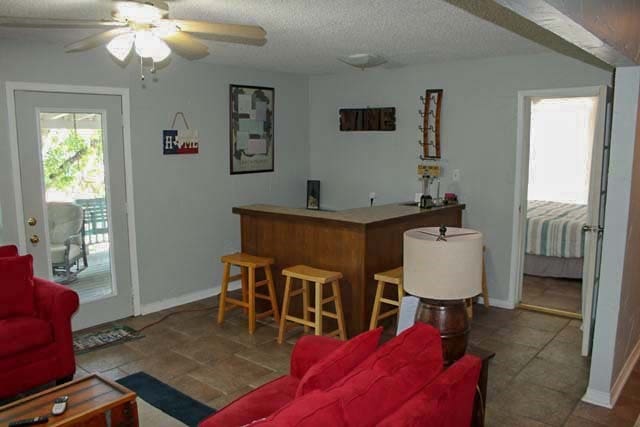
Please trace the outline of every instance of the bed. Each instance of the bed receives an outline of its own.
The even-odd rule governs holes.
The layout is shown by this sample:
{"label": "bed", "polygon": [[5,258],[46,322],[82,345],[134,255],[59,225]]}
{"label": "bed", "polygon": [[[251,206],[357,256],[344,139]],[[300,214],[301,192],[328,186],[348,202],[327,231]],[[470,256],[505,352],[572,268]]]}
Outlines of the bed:
{"label": "bed", "polygon": [[526,240],[524,274],[549,277],[581,279],[584,253],[584,233],[582,229],[587,222],[587,205],[529,200],[527,209]]}

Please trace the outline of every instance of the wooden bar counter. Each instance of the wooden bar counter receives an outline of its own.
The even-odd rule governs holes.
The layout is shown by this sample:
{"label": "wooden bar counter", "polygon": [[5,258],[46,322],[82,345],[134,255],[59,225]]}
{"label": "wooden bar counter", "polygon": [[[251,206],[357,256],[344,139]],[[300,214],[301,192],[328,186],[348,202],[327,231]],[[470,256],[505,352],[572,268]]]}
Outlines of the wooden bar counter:
{"label": "wooden bar counter", "polygon": [[[318,268],[342,272],[341,290],[347,328],[350,337],[367,329],[372,309],[375,290],[374,274],[402,265],[403,233],[409,229],[428,226],[461,226],[463,203],[428,209],[421,209],[414,205],[392,204],[365,208],[360,208],[334,212],[281,207],[270,205],[252,205],[233,208],[233,212],[241,216],[241,243],[243,252],[275,258],[274,272],[279,304],[281,304],[285,281],[280,273],[283,268],[298,264],[306,264]],[[294,312],[300,310],[301,301],[296,301],[292,308]]]}

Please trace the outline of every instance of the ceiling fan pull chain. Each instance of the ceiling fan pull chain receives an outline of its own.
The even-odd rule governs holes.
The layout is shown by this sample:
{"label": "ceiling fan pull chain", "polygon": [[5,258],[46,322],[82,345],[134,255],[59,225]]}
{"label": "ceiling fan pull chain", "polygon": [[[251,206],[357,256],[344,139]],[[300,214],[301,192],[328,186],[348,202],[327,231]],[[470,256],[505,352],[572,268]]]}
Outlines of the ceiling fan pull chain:
{"label": "ceiling fan pull chain", "polygon": [[141,80],[143,81],[145,80],[144,71],[144,66],[143,59],[144,58],[140,57],[140,68]]}

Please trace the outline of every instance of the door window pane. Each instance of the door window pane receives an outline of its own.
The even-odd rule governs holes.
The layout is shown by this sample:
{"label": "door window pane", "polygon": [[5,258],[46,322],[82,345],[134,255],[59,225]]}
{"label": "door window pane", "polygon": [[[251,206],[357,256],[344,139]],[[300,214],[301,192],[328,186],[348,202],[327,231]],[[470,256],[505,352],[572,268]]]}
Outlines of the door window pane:
{"label": "door window pane", "polygon": [[95,300],[112,294],[111,265],[105,161],[104,154],[102,115],[95,113],[40,112],[41,147],[49,232],[49,239],[53,276],[55,281],[69,286],[78,292],[82,301]]}

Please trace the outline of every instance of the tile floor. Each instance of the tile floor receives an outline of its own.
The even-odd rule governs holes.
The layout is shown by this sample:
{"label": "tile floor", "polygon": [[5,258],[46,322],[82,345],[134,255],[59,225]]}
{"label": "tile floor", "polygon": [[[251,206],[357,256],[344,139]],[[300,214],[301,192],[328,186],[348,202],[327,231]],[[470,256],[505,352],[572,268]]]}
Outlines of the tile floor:
{"label": "tile floor", "polygon": [[564,279],[524,275],[523,281],[522,298],[522,303],[535,305],[577,313],[581,313],[582,287],[582,280]]}
{"label": "tile floor", "polygon": [[[505,310],[476,306],[472,323],[471,341],[478,346],[497,352],[489,373],[487,426],[632,426],[640,411],[640,366],[636,369],[616,408],[610,411],[580,402],[588,378],[588,363],[580,355],[580,329],[577,321],[532,312]],[[290,339],[281,346],[276,343],[276,326],[271,322],[261,323],[254,336],[247,335],[245,318],[240,310],[233,310],[222,327],[215,322],[215,299],[207,299],[162,312],[116,322],[138,328],[151,324],[171,312],[186,310],[199,310],[180,313],[144,330],[145,338],[77,356],[78,376],[97,371],[115,379],[142,370],[214,408],[221,408],[237,397],[266,382],[287,372],[290,354],[297,336],[289,334]]]}

